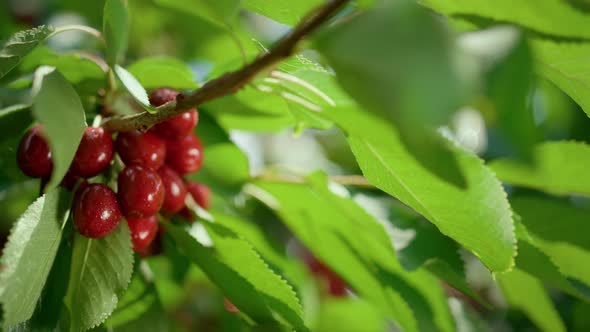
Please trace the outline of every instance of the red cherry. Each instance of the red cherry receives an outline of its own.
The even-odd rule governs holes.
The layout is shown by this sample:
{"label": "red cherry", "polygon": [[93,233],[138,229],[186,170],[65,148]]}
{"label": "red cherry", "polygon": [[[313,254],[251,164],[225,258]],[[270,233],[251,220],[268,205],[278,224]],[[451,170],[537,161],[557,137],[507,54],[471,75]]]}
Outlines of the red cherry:
{"label": "red cherry", "polygon": [[74,174],[70,171],[68,170],[61,182],[60,185],[70,191],[72,191],[80,177]]}
{"label": "red cherry", "polygon": [[144,218],[154,215],[160,210],[164,201],[165,190],[161,179],[156,172],[146,167],[139,165],[131,165],[122,170],[118,177],[118,196],[124,215],[128,218],[133,218],[137,219]]}
{"label": "red cherry", "polygon": [[162,105],[175,99],[176,97],[179,93],[177,90],[169,88],[158,88],[150,93],[149,98],[149,100],[150,104],[157,107]]}
{"label": "red cherry", "polygon": [[116,149],[124,163],[128,165],[133,164],[137,164],[146,166],[155,170],[159,168],[164,164],[166,152],[165,140],[150,132],[142,133],[138,131],[133,131],[131,132],[120,133],[117,138],[115,144]]}
{"label": "red cherry", "polygon": [[165,195],[164,202],[162,206],[162,213],[171,214],[178,212],[184,207],[187,189],[182,179],[178,173],[168,166],[163,166],[157,171],[164,185],[165,191]]}
{"label": "red cherry", "polygon": [[159,225],[155,236],[151,243],[145,248],[141,250],[135,251],[142,257],[146,257],[158,255],[163,253],[163,240],[165,229],[163,225]]}
{"label": "red cherry", "polygon": [[115,193],[107,186],[102,184],[88,184],[80,188],[75,195],[73,205],[73,219],[76,227],[81,235],[91,238],[101,238],[111,233],[117,226],[122,218],[121,214]]}
{"label": "red cherry", "polygon": [[190,134],[196,126],[198,122],[198,114],[196,109],[191,109],[173,117],[167,120],[157,124],[153,128],[154,132],[163,137],[168,139],[175,140],[180,139]]}
{"label": "red cherry", "polygon": [[158,218],[154,215],[147,218],[138,219],[130,218],[126,219],[131,232],[131,237],[133,245],[133,250],[137,252],[142,252],[146,250],[150,245],[154,239],[158,231]]}
{"label": "red cherry", "polygon": [[107,132],[103,127],[87,127],[85,131],[71,166],[71,169],[74,174],[87,178],[95,176],[101,173],[109,164],[113,155],[113,141],[109,132]]}
{"label": "red cherry", "polygon": [[39,177],[48,178],[51,174],[53,166],[50,149],[46,141],[42,135],[42,125],[36,125],[28,130],[19,143],[17,154],[17,162],[19,167],[24,174],[31,177]]}
{"label": "red cherry", "polygon": [[195,182],[186,182],[186,186],[188,191],[199,206],[204,209],[209,209],[211,196],[211,191],[209,187],[203,184]]}
{"label": "red cherry", "polygon": [[203,161],[203,151],[201,142],[196,134],[193,133],[180,140],[174,140],[176,141],[168,140],[166,141],[167,151],[167,156],[166,160],[167,164],[181,174],[186,174],[195,172],[200,169]]}

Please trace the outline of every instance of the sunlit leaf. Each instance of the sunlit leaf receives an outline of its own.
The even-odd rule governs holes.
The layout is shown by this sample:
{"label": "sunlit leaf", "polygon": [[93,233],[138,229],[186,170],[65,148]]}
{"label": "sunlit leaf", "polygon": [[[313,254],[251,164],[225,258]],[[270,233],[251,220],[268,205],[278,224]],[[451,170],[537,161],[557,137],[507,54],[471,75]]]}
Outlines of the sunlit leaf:
{"label": "sunlit leaf", "polygon": [[126,89],[139,104],[146,110],[151,113],[157,112],[156,108],[150,105],[147,93],[143,86],[140,83],[132,74],[122,67],[116,64],[114,70],[117,76],[121,81]]}
{"label": "sunlit leaf", "polygon": [[2,303],[4,312],[3,321],[5,328],[26,321],[32,316],[46,281],[59,247],[62,233],[69,214],[70,201],[68,192],[58,189],[54,189],[37,199],[25,212],[14,225],[0,261],[2,267],[0,275],[0,302]]}
{"label": "sunlit leaf", "polygon": [[17,65],[22,59],[26,55],[30,52],[41,42],[51,34],[55,30],[50,26],[40,26],[27,30],[21,31],[15,34],[5,43],[0,51],[0,79],[4,76]]}
{"label": "sunlit leaf", "polygon": [[198,87],[193,77],[191,70],[181,61],[174,58],[164,57],[152,57],[148,58],[144,58],[134,63],[128,67],[128,71],[133,75],[144,88],[151,89],[162,87],[166,87],[178,89],[194,89]]}
{"label": "sunlit leaf", "polygon": [[112,66],[122,62],[127,49],[129,29],[129,17],[127,0],[106,0],[103,13],[103,32],[106,43],[107,62]]}

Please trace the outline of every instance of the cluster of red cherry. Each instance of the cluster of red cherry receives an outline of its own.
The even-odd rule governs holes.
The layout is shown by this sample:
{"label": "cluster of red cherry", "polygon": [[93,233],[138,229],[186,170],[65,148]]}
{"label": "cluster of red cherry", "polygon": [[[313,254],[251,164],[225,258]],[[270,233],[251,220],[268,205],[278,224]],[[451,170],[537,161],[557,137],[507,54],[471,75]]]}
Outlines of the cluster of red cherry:
{"label": "cluster of red cherry", "polygon": [[[101,238],[112,232],[118,225],[124,215],[129,226],[135,251],[145,254],[158,232],[158,213],[168,216],[178,213],[190,220],[191,213],[185,206],[185,199],[188,192],[202,208],[209,208],[210,192],[208,187],[202,184],[184,180],[181,176],[198,171],[203,163],[203,153],[201,141],[193,131],[198,122],[198,113],[196,109],[192,109],[161,123],[144,133],[138,131],[119,133],[114,142],[110,133],[101,127],[87,127],[70,168],[61,185],[70,190],[77,185],[72,208],[74,224],[80,234],[90,238]],[[18,147],[17,160],[19,167],[27,176],[41,178],[45,181],[50,177],[53,167],[51,152],[42,132],[42,126],[36,125],[25,134]],[[105,184],[97,183],[90,183],[85,180],[101,174],[111,163],[115,150],[125,165],[118,175],[117,182],[117,194]],[[178,93],[175,89],[161,88],[152,92],[149,97],[151,105],[159,106],[175,99]]]}

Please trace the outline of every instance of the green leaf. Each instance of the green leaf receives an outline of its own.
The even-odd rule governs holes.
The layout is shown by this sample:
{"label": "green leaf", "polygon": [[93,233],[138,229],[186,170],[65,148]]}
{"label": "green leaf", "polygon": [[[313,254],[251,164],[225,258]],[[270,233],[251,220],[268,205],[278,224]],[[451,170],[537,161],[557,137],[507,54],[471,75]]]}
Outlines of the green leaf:
{"label": "green leaf", "polygon": [[139,104],[147,111],[151,113],[156,113],[157,109],[150,105],[147,93],[143,86],[139,82],[132,74],[119,65],[115,65],[114,70],[117,76],[121,81],[126,89]]}
{"label": "green leaf", "polygon": [[102,68],[95,62],[79,54],[57,54],[47,47],[39,47],[23,60],[19,68],[23,72],[33,72],[37,66],[46,65],[55,67],[68,81],[74,85],[79,92],[88,95],[95,95],[99,89],[105,86],[105,74]]}
{"label": "green leaf", "polygon": [[21,31],[11,36],[9,40],[5,43],[0,51],[0,78],[4,77],[12,69],[21,61],[23,57],[33,50],[38,44],[46,39],[54,30],[52,26],[41,26],[27,30]]}
{"label": "green leaf", "polygon": [[590,195],[590,179],[587,175],[587,167],[590,163],[590,146],[580,142],[547,142],[536,146],[534,150],[535,166],[531,166],[508,159],[500,159],[492,161],[489,165],[502,181],[512,185],[527,187],[555,194],[577,194]]}
{"label": "green leaf", "polygon": [[3,252],[0,274],[0,301],[3,305],[4,315],[3,319],[5,328],[25,321],[31,318],[44,286],[59,247],[62,233],[69,214],[70,198],[68,193],[60,189],[54,189],[36,200],[15,223]]}
{"label": "green leaf", "polygon": [[313,331],[324,332],[330,332],[334,331],[345,332],[355,332],[359,331],[370,332],[375,332],[386,331],[386,321],[382,314],[374,309],[371,305],[364,301],[357,299],[331,299],[329,298],[322,302],[317,317],[316,327]]}
{"label": "green leaf", "polygon": [[396,126],[401,141],[406,145],[408,151],[427,169],[438,176],[458,186],[466,186],[465,177],[462,173],[456,156],[436,131],[438,127],[447,123],[451,116],[460,105],[461,83],[453,68],[450,48],[444,30],[436,20],[421,8],[409,1],[401,1],[393,5],[383,6],[359,15],[328,30],[316,40],[315,46],[326,58],[335,71],[339,84],[366,110],[374,113]]}
{"label": "green leaf", "polygon": [[127,0],[106,0],[103,12],[103,32],[106,43],[106,57],[108,64],[112,67],[116,64],[123,61],[127,48],[129,29],[129,17]]}
{"label": "green leaf", "polygon": [[536,131],[531,104],[527,101],[531,88],[533,70],[532,65],[531,52],[527,43],[523,36],[519,34],[512,49],[490,70],[487,79],[487,85],[488,94],[495,105],[499,129],[501,133],[508,141],[513,151],[507,156],[532,162],[532,153],[533,147],[539,140],[540,136]]}
{"label": "green leaf", "polygon": [[320,174],[316,174],[308,179],[307,183],[299,184],[258,181],[246,191],[276,210],[286,224],[315,256],[328,265],[352,287],[359,295],[377,308],[381,313],[393,319],[405,330],[414,331],[418,329],[452,331],[453,325],[444,295],[435,278],[423,270],[407,272],[397,262],[392,245],[382,226],[371,216],[353,201],[333,194],[327,186],[325,177]]}
{"label": "green leaf", "polygon": [[33,120],[30,113],[30,105],[18,104],[1,109],[0,110],[0,144],[22,134],[27,127],[31,124]]}
{"label": "green leaf", "polygon": [[518,269],[505,273],[496,274],[497,279],[510,306],[522,310],[542,331],[566,331],[565,326],[551,300],[543,286],[539,281],[528,274]]}
{"label": "green leaf", "polygon": [[404,147],[394,129],[371,115],[353,108],[341,108],[326,114],[349,134],[349,142],[363,173],[370,182],[410,207],[437,226],[440,231],[471,251],[492,271],[507,271],[513,266],[516,253],[514,229],[512,214],[503,188],[492,172],[474,155],[458,147],[451,147],[467,180],[467,189],[461,189],[435,176],[419,164]]}
{"label": "green leaf", "polygon": [[152,89],[162,87],[168,87],[178,89],[194,89],[198,87],[197,83],[194,81],[193,74],[190,69],[183,62],[171,57],[149,57],[140,60],[128,67],[128,71],[134,76],[145,89]]}
{"label": "green leaf", "polygon": [[233,19],[237,16],[239,8],[239,0],[155,0],[156,3],[162,6],[170,8],[202,18],[213,24],[224,27],[230,24]]}
{"label": "green leaf", "polygon": [[[189,234],[177,226],[169,224],[165,228],[173,237],[179,250],[199,266],[212,282],[219,287],[226,297],[251,319],[258,324],[268,323],[275,320],[275,314],[279,314],[294,327],[300,330],[307,330],[303,324],[300,316],[301,310],[294,310],[292,305],[298,306],[293,292],[289,287],[286,282],[272,272],[246,242],[225,231],[221,231],[219,226],[208,229],[217,240],[216,244],[225,250],[238,247],[239,251],[223,252],[218,252],[201,244]],[[269,289],[278,292],[280,299],[274,293],[268,294]],[[235,257],[240,257],[243,261],[238,261]],[[288,302],[280,301],[289,298]],[[232,259],[231,255],[236,255]]]}
{"label": "green leaf", "polygon": [[144,280],[139,269],[136,270],[127,289],[117,304],[117,307],[111,316],[105,321],[104,325],[110,328],[115,328],[125,324],[126,323],[137,320],[155,306],[159,305],[155,285]]}
{"label": "green leaf", "polygon": [[247,181],[250,177],[248,160],[246,155],[238,147],[232,143],[222,143],[205,147],[204,154],[207,158],[207,162],[203,167],[213,178],[220,182],[230,185],[238,185]]}
{"label": "green leaf", "polygon": [[[540,0],[532,2],[522,1],[515,3],[511,0],[424,0],[420,2],[437,11],[449,16],[456,16],[477,19],[490,19],[497,22],[504,22],[516,24],[539,33],[558,37],[571,38],[590,39],[590,32],[586,27],[590,25],[590,17],[575,9],[564,1]],[[545,13],[539,16],[535,13]]]}
{"label": "green leaf", "polygon": [[46,190],[54,188],[59,184],[69,168],[79,144],[86,126],[85,114],[79,97],[70,83],[58,71],[54,71],[44,76],[42,81],[40,90],[34,98],[32,107],[34,118],[44,126],[44,133],[46,136],[52,153],[53,169],[51,179],[47,185]]}
{"label": "green leaf", "polygon": [[272,19],[277,22],[291,26],[293,26],[299,22],[311,10],[324,2],[320,0],[299,0],[295,1],[287,0],[276,0],[272,1],[258,0],[243,0],[242,5],[244,8]]}
{"label": "green leaf", "polygon": [[[570,279],[570,284],[577,288],[577,285],[572,281],[582,282],[590,286],[590,269],[580,262],[590,259],[590,246],[587,239],[583,236],[588,228],[587,217],[589,212],[589,208],[577,207],[569,202],[538,197],[518,196],[511,200],[515,210],[521,217],[521,221],[527,231],[528,241],[548,256],[559,269],[561,273]],[[569,287],[560,281],[561,287],[571,292]],[[559,219],[559,223],[554,222]]]}
{"label": "green leaf", "polygon": [[586,60],[590,55],[590,45],[587,43],[557,43],[553,41],[542,39],[533,39],[532,44],[537,70],[539,74],[551,81],[566,93],[580,105],[586,114],[590,117],[590,65]]}
{"label": "green leaf", "polygon": [[77,233],[74,240],[72,261],[69,284],[65,302],[69,311],[70,331],[82,331],[90,329],[99,325],[114,311],[120,298],[130,282],[133,270],[133,253],[129,228],[123,220],[120,225],[108,236],[98,239],[89,239]]}

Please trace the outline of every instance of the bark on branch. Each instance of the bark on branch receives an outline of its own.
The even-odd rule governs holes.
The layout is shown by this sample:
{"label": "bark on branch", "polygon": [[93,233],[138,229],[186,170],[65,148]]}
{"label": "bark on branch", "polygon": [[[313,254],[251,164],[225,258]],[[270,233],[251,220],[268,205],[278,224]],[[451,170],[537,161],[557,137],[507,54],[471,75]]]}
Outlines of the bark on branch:
{"label": "bark on branch", "polygon": [[176,99],[176,106],[165,108],[154,114],[145,112],[130,116],[114,117],[106,121],[103,125],[106,129],[112,132],[118,131],[145,130],[158,123],[204,103],[220,97],[235,93],[248,83],[259,73],[293,54],[299,41],[300,41],[319,27],[350,0],[332,0],[317,8],[305,17],[301,22],[282,38],[268,51],[257,56],[255,60],[236,71],[227,73],[215,79],[209,81],[199,89],[189,94],[179,94]]}

